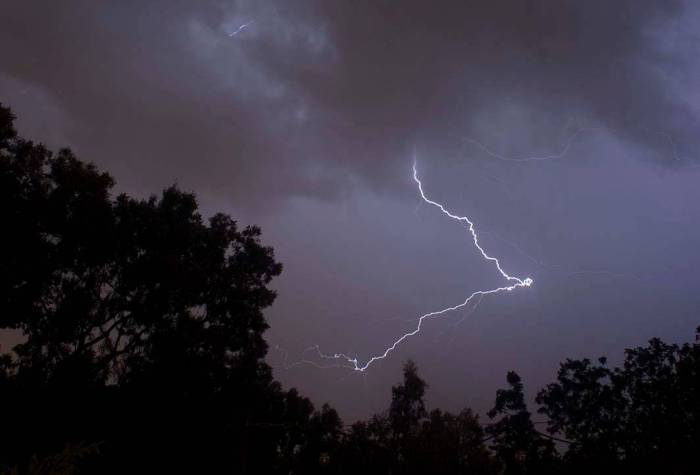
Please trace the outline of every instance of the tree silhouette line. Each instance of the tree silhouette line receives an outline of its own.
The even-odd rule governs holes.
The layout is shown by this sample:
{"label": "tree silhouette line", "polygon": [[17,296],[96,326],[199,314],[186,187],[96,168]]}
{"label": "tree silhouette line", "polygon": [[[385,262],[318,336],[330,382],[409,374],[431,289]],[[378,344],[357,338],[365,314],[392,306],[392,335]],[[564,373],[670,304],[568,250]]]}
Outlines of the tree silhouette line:
{"label": "tree silhouette line", "polygon": [[22,342],[0,356],[0,474],[136,473],[375,474],[487,474],[698,473],[696,457],[700,450],[700,342],[669,344],[653,338],[647,346],[626,350],[623,365],[610,368],[604,358],[563,361],[554,380],[537,393],[536,402],[542,421],[534,421],[525,401],[523,381],[511,371],[484,423],[469,407],[457,413],[425,408],[426,385],[413,362],[405,364],[402,382],[393,387],[388,410],[346,427],[335,410],[326,404],[319,409],[294,389],[283,390],[264,361],[267,350],[263,312],[276,298],[269,285],[282,269],[271,248],[263,245],[258,227],[241,227],[224,213],[205,219],[199,214],[195,196],[172,187],[146,199],[112,194],[114,179],[64,148],[56,153],[16,134],[11,111],[0,104],[0,210],[5,223],[0,242],[0,329],[21,331]]}

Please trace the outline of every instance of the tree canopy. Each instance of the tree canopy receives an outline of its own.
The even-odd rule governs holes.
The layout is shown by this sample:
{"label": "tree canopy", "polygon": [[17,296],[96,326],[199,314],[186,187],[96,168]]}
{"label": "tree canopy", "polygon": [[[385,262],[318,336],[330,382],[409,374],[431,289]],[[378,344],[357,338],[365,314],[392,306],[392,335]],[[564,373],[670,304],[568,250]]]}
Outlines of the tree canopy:
{"label": "tree canopy", "polygon": [[347,427],[333,408],[326,404],[319,409],[294,389],[283,390],[265,361],[267,324],[263,312],[276,298],[269,284],[283,270],[270,247],[263,245],[259,227],[242,227],[226,213],[203,218],[194,195],[172,186],[146,199],[114,193],[115,179],[65,149],[55,152],[16,135],[11,111],[0,104],[0,211],[6,224],[0,236],[0,330],[18,330],[24,339],[7,353],[0,353],[0,473],[45,475],[83,473],[146,473],[395,474],[482,474],[697,473],[695,456],[700,449],[700,328],[694,342],[676,345],[653,338],[647,346],[626,350],[621,367],[610,367],[606,358],[563,361],[554,380],[537,393],[535,400],[541,420],[533,421],[521,376],[511,370],[506,377],[507,387],[498,391],[485,424],[468,406],[456,413],[429,408],[425,400],[428,387],[411,360],[405,364],[401,381],[393,387],[387,410]]}
{"label": "tree canopy", "polygon": [[[157,196],[141,199],[122,194],[113,197],[114,179],[64,148],[57,153],[17,136],[10,110],[0,107],[0,210],[8,226],[0,238],[0,328],[20,330],[25,339],[0,361],[0,386],[3,409],[0,462],[9,464],[58,450],[66,443],[101,443],[102,461],[99,472],[131,471],[138,461],[156,470],[169,466],[199,471],[208,468],[276,467],[284,465],[277,449],[285,444],[304,447],[307,428],[318,426],[335,430],[331,408],[317,414],[310,402],[293,391],[283,392],[263,360],[268,348],[262,336],[267,327],[262,311],[274,302],[275,294],[268,285],[282,270],[271,249],[260,243],[260,229],[252,226],[240,228],[231,217],[220,213],[206,220],[199,214],[195,196],[170,186]],[[282,420],[299,425],[299,433],[266,429],[262,424]]]}

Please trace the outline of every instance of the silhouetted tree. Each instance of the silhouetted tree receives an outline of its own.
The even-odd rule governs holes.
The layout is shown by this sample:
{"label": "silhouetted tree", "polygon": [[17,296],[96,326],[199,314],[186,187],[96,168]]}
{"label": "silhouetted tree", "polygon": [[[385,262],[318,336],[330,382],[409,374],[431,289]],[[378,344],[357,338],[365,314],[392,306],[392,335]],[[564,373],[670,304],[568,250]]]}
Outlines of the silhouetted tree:
{"label": "silhouetted tree", "polygon": [[[471,409],[454,414],[436,409],[428,413],[424,400],[427,385],[411,360],[404,366],[402,383],[393,387],[389,409],[344,431],[339,414],[326,404],[319,410],[293,388],[284,392],[263,360],[267,349],[262,333],[268,328],[262,312],[276,297],[268,285],[281,271],[271,248],[261,245],[258,227],[240,228],[232,218],[220,213],[206,220],[199,214],[195,196],[172,187],[147,199],[112,194],[114,179],[65,149],[56,153],[16,135],[12,113],[0,104],[0,213],[6,224],[0,236],[0,329],[18,329],[25,339],[8,353],[0,354],[0,471],[11,473],[174,473],[385,474],[442,474],[651,473],[696,474],[695,456],[700,450],[700,328],[694,343],[675,345],[652,339],[648,346],[627,350],[622,367],[608,368],[606,358],[564,361],[554,381],[538,393],[539,412],[547,417],[549,436],[536,430],[525,401],[523,383],[515,372],[507,373],[508,388],[499,390],[489,416],[496,421],[484,430]],[[566,445],[559,456],[551,437]],[[484,444],[492,439],[492,453]]]}
{"label": "silhouetted tree", "polygon": [[343,440],[343,425],[338,413],[328,405],[324,404],[320,411],[316,411],[310,418],[306,434],[306,445],[300,451],[299,457],[300,463],[295,473],[305,474],[324,473],[336,473],[341,469],[340,450],[340,446]]}
{"label": "silhouetted tree", "polygon": [[436,409],[431,411],[428,418],[423,422],[419,438],[417,457],[412,457],[414,466],[413,473],[470,474],[494,474],[498,472],[498,467],[484,443],[484,431],[480,425],[478,416],[473,413],[471,409],[464,409],[458,414],[453,414]]}
{"label": "silhouetted tree", "polygon": [[588,473],[592,471],[613,469],[643,473],[696,473],[696,455],[700,449],[700,346],[697,342],[681,345],[667,344],[656,338],[651,340],[648,346],[626,350],[623,367],[611,369],[607,367],[605,357],[594,364],[589,360],[566,360],[560,367],[556,382],[549,384],[538,394],[537,402],[542,405],[540,412],[549,417],[549,432],[562,434],[573,442],[565,457],[571,473]]}
{"label": "silhouetted tree", "polygon": [[[276,297],[268,285],[282,270],[271,249],[260,244],[260,229],[253,227],[240,228],[228,215],[218,214],[206,221],[198,212],[195,196],[172,187],[148,199],[111,195],[114,179],[64,149],[55,154],[42,146],[16,136],[10,111],[0,105],[0,212],[8,226],[0,236],[0,328],[21,330],[25,340],[0,360],[0,421],[0,464],[23,465],[33,453],[40,457],[56,452],[67,443],[102,443],[102,464],[91,469],[100,473],[113,472],[184,470],[193,472],[282,470],[295,460],[280,460],[287,447],[317,445],[313,450],[325,450],[327,430],[337,437],[331,409],[323,409],[316,420],[311,402],[293,392],[282,392],[263,360],[267,349],[262,333],[268,328],[262,313]],[[267,423],[281,423],[283,428],[274,431]],[[309,430],[318,441],[307,442]]]}
{"label": "silhouetted tree", "polygon": [[391,439],[389,426],[385,415],[375,415],[366,422],[362,421],[353,424],[344,439],[342,450],[342,459],[343,473],[390,474],[395,461],[395,455],[390,446]]}
{"label": "silhouetted tree", "polygon": [[425,406],[424,398],[427,385],[418,374],[416,365],[411,360],[404,366],[402,383],[392,388],[392,402],[386,414],[375,415],[369,421],[354,424],[345,438],[343,446],[343,473],[398,474],[423,474],[429,472],[444,474],[497,474],[497,466],[483,442],[484,434],[477,417],[471,410],[466,409],[456,415],[436,409],[428,413]]}
{"label": "silhouetted tree", "polygon": [[545,473],[553,470],[556,453],[553,443],[549,439],[541,437],[536,430],[525,402],[524,389],[521,379],[517,373],[510,371],[507,375],[508,389],[501,389],[497,391],[494,407],[488,413],[488,417],[499,419],[487,429],[493,437],[493,447],[499,460],[505,466],[505,474]]}
{"label": "silhouetted tree", "polygon": [[56,453],[45,456],[40,458],[35,455],[31,458],[26,467],[15,467],[4,470],[0,468],[0,475],[17,475],[21,474],[32,475],[76,475],[82,472],[80,468],[84,459],[91,457],[99,453],[99,444],[94,444],[85,446],[80,444],[76,445],[67,444],[63,449]]}
{"label": "silhouetted tree", "polygon": [[392,387],[392,399],[389,411],[389,422],[395,439],[399,440],[415,434],[419,427],[419,423],[427,414],[423,398],[428,385],[417,375],[417,367],[413,361],[408,361],[405,365],[403,371],[403,384]]}

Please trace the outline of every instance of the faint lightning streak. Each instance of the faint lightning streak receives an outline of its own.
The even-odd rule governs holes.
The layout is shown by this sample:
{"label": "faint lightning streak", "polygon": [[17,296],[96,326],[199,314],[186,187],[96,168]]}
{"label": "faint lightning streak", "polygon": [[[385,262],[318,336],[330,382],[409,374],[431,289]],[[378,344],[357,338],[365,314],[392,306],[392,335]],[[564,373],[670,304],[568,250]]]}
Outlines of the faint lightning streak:
{"label": "faint lightning streak", "polygon": [[516,158],[509,157],[496,153],[481,143],[474,139],[467,137],[464,140],[474,145],[493,158],[504,161],[517,162],[540,161],[559,159],[567,155],[575,139],[583,132],[598,130],[595,128],[582,128],[573,133],[568,139],[565,145],[559,153],[547,155]]}
{"label": "faint lightning streak", "polygon": [[[319,364],[313,360],[305,359],[300,360],[293,363],[289,363],[288,360],[289,355],[288,351],[278,345],[274,343],[269,344],[278,351],[282,356],[282,368],[286,370],[299,366],[308,364],[315,367],[319,369],[340,368],[351,368],[346,364],[335,364],[323,365]],[[305,353],[318,347],[310,347],[303,352]]]}
{"label": "faint lightning streak", "polygon": [[421,198],[427,203],[436,207],[444,214],[452,219],[466,223],[474,244],[485,260],[493,262],[501,275],[509,282],[515,282],[511,285],[492,289],[475,291],[460,304],[424,314],[418,318],[418,322],[416,328],[400,337],[381,354],[372,357],[362,366],[358,360],[343,353],[336,353],[332,355],[322,353],[317,345],[312,347],[321,359],[332,360],[343,360],[348,364],[343,366],[358,371],[363,372],[376,361],[384,359],[406,339],[417,334],[421,331],[424,320],[440,316],[467,306],[477,296],[481,297],[506,291],[511,291],[519,287],[530,287],[534,281],[530,278],[521,279],[507,274],[502,268],[498,259],[489,255],[480,245],[475,229],[474,224],[468,217],[455,215],[449,211],[441,204],[428,198],[424,191],[422,183],[418,176],[416,164],[414,160],[413,169],[413,178],[417,185]]}
{"label": "faint lightning streak", "polygon": [[249,26],[254,23],[254,21],[250,21],[250,22],[245,23],[238,27],[236,30],[229,34],[230,37],[232,37],[236,35],[245,29]]}
{"label": "faint lightning streak", "polygon": [[662,131],[650,129],[646,127],[640,127],[640,129],[652,134],[662,137],[671,146],[672,156],[675,161],[677,161],[688,164],[689,166],[696,167],[700,166],[700,164],[693,161],[692,157],[687,157],[680,154],[678,150],[678,145],[671,135],[669,133]]}
{"label": "faint lightning streak", "polygon": [[[483,299],[483,296],[479,296],[478,300],[476,300],[473,306],[465,312],[465,313],[456,323],[452,325],[452,329],[454,329],[462,323],[467,317],[475,312],[479,306]],[[454,333],[452,339],[453,341],[456,335]],[[443,332],[442,336],[446,332]]]}

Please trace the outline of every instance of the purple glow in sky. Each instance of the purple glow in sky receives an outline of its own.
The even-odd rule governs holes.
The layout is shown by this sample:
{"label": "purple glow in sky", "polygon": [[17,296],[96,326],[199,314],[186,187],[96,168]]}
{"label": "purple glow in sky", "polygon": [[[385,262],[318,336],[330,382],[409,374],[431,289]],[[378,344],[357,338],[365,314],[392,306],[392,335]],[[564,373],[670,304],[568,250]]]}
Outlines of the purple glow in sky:
{"label": "purple glow in sky", "polygon": [[[320,403],[328,400],[349,421],[385,408],[403,361],[412,357],[431,386],[430,403],[449,410],[466,406],[487,409],[507,370],[518,370],[532,392],[553,378],[558,362],[567,357],[609,355],[614,362],[622,350],[656,336],[671,341],[685,339],[697,325],[700,302],[696,276],[700,263],[700,170],[698,25],[700,8],[691,0],[592,0],[583,2],[425,1],[264,1],[32,2],[4,1],[0,35],[0,100],[15,110],[19,132],[53,147],[68,146],[114,175],[121,190],[144,196],[173,183],[197,193],[204,212],[225,211],[244,222],[258,224],[286,269],[275,284],[280,296],[268,314],[268,339],[286,351],[269,350],[276,377]],[[418,316],[461,303],[475,291],[503,287],[505,277],[467,240],[461,226],[435,208],[435,202],[477,224],[479,244],[502,262],[509,275],[533,278],[534,286],[477,301],[423,324],[420,337],[407,339],[365,372],[284,365],[313,355],[303,351],[311,346],[363,359],[416,328]],[[426,195],[417,194],[410,166],[415,149]]]}

